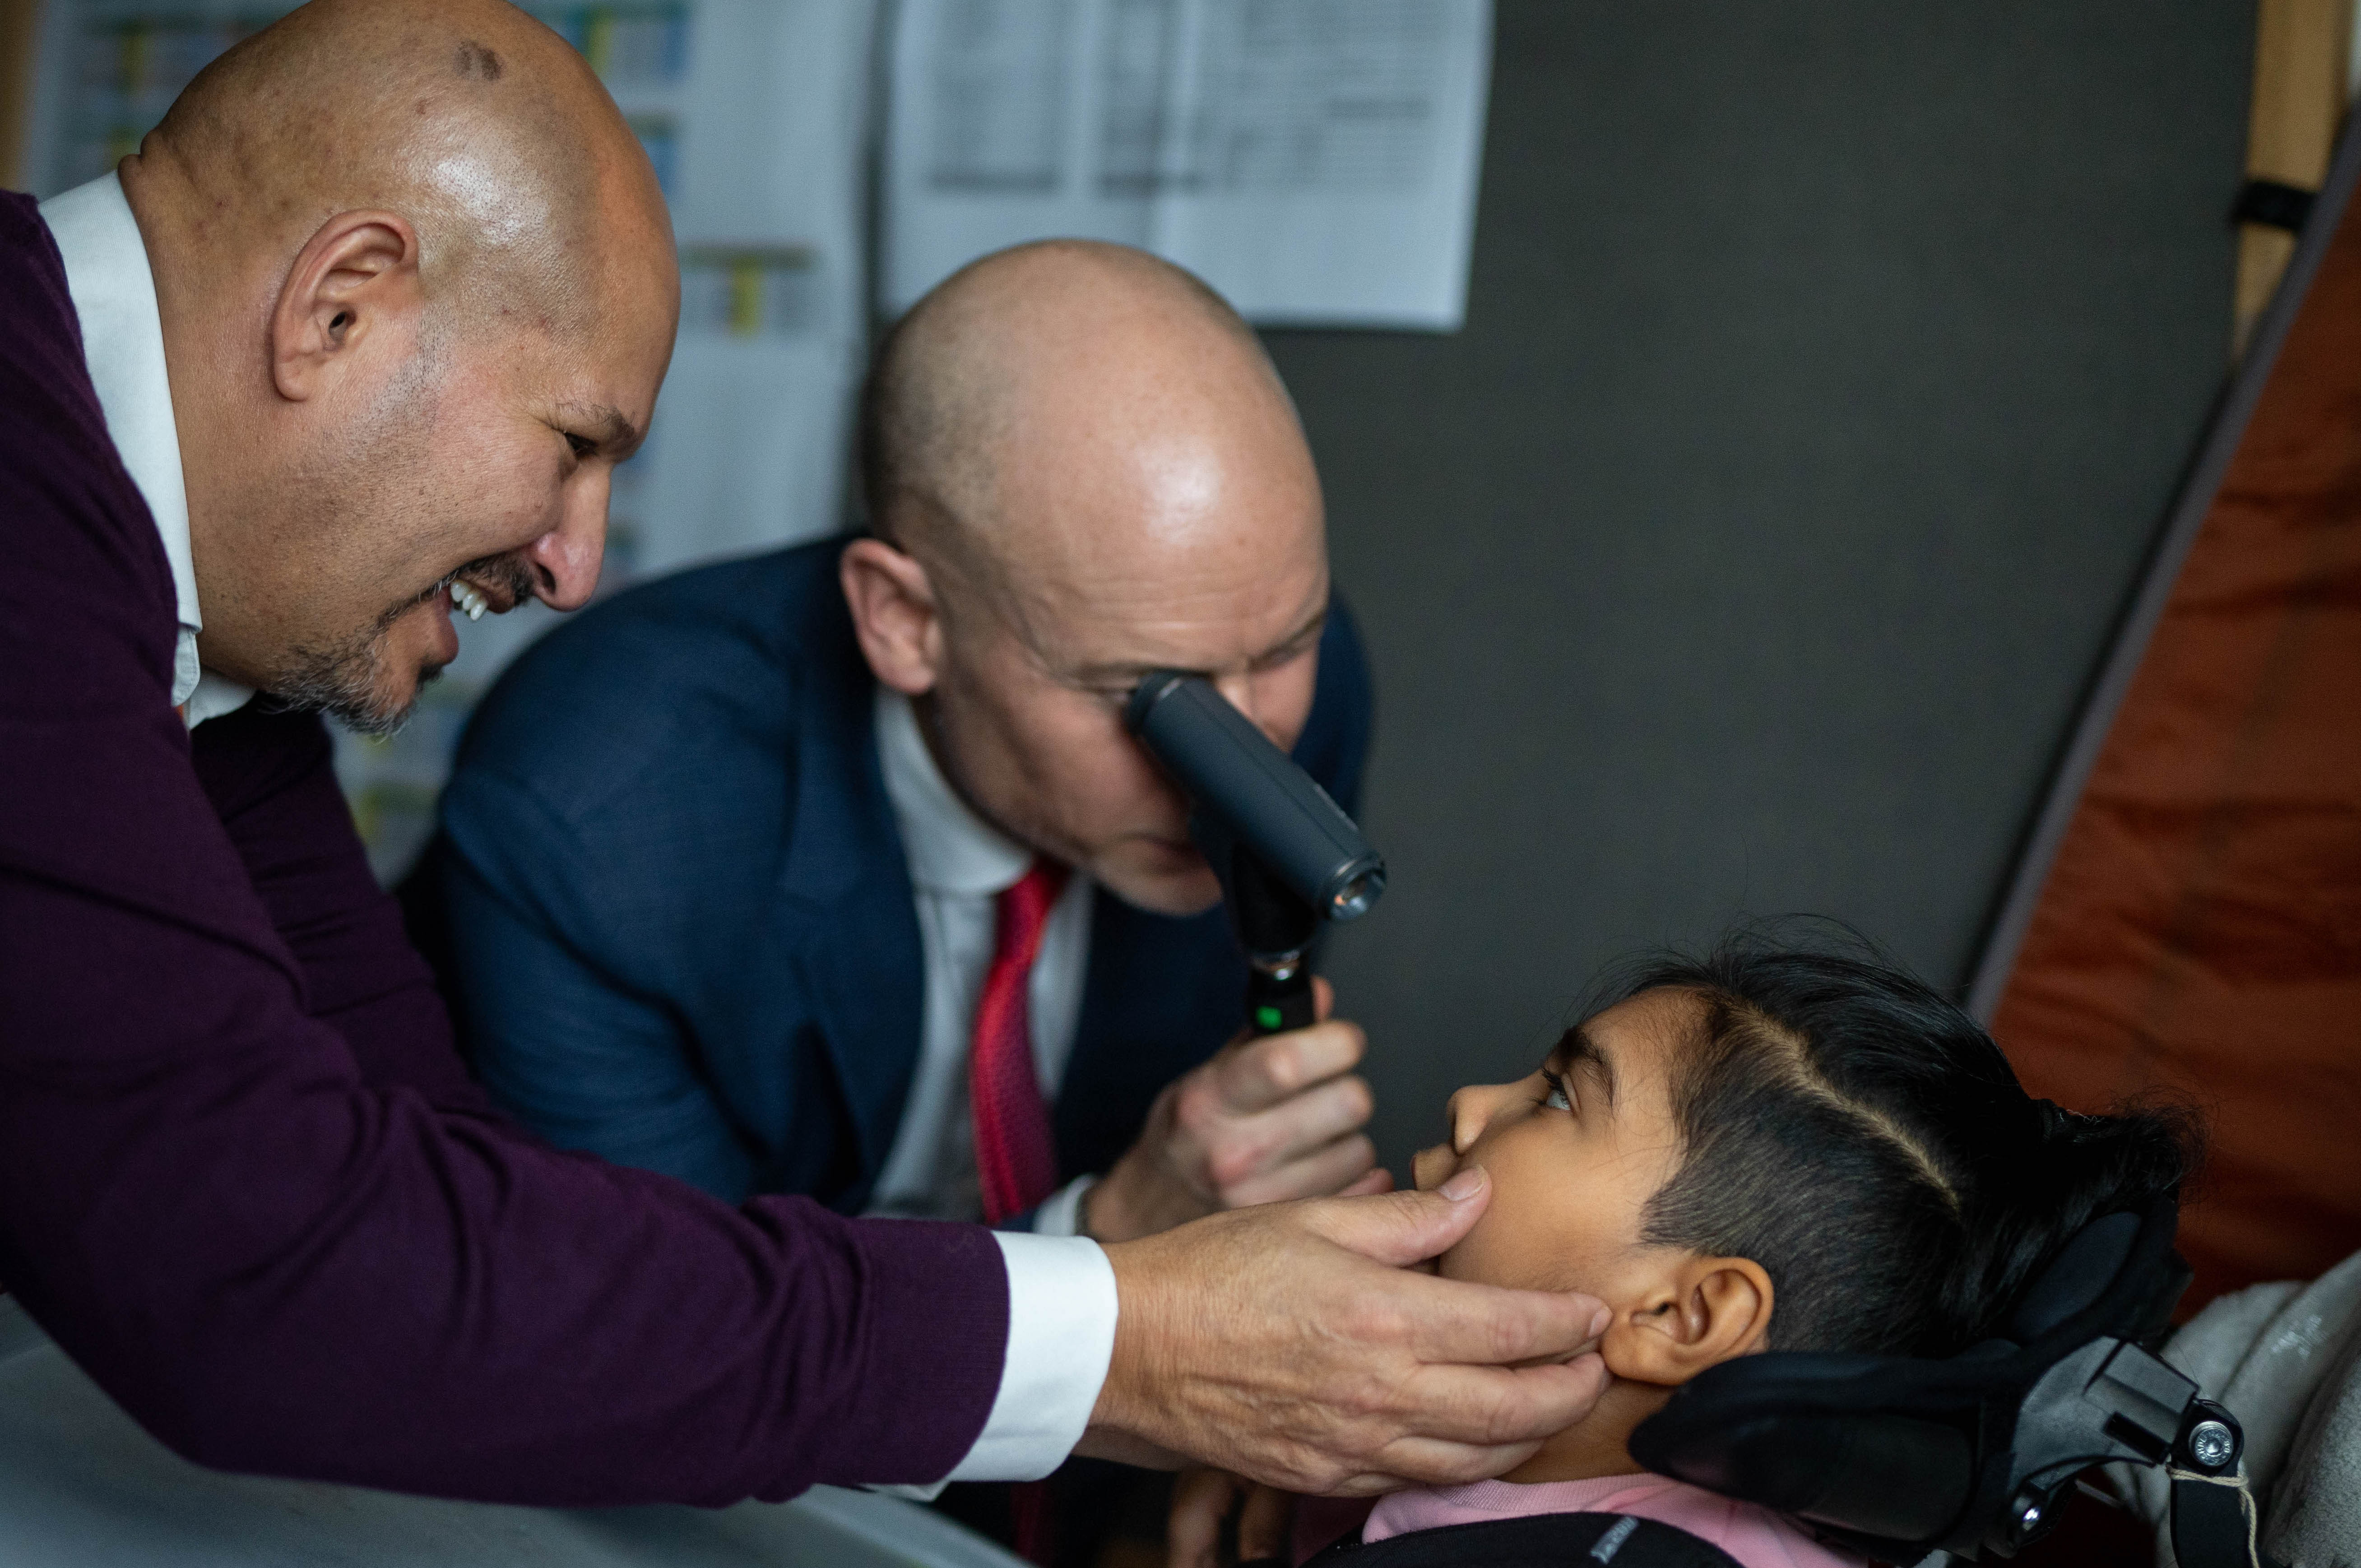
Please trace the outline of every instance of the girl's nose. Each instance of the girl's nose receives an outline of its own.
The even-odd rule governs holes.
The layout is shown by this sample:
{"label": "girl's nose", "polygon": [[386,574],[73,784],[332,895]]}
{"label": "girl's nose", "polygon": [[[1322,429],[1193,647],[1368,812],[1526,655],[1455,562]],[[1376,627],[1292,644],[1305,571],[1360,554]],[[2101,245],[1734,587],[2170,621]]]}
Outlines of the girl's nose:
{"label": "girl's nose", "polygon": [[1451,1146],[1455,1154],[1464,1156],[1484,1130],[1494,1113],[1517,1086],[1510,1084],[1466,1086],[1455,1092],[1447,1103],[1446,1113],[1451,1131]]}

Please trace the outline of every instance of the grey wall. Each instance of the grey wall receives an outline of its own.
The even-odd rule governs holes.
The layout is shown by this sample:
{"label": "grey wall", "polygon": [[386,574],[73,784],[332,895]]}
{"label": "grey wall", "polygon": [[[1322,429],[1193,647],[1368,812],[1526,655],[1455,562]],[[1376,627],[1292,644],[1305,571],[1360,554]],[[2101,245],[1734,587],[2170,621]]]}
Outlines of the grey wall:
{"label": "grey wall", "polygon": [[1387,902],[1331,954],[1345,1008],[1371,1027],[1380,1147],[1400,1172],[1455,1084],[1529,1071],[1596,964],[1642,943],[1703,941],[1743,914],[1809,910],[1850,919],[1941,984],[1961,984],[2021,830],[2225,367],[2234,249],[2224,215],[2240,175],[2253,5],[2032,0],[1975,5],[1811,0],[1757,5],[1502,0],[1467,326],[1455,336],[1271,333],[1327,483],[1336,571],[1370,635],[1379,684],[1379,746],[1365,819],[1394,869]]}

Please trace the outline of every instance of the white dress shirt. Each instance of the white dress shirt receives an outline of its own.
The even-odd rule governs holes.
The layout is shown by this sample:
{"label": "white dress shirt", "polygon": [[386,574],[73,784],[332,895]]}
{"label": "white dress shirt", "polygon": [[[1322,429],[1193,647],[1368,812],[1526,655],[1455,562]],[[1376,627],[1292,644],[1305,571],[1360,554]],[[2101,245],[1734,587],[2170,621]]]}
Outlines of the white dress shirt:
{"label": "white dress shirt", "polygon": [[[921,733],[913,706],[904,696],[881,685],[875,702],[874,726],[884,787],[900,832],[911,879],[923,956],[924,1000],[920,1058],[901,1123],[879,1178],[871,1213],[972,1222],[983,1214],[968,1089],[974,1013],[996,946],[997,898],[1027,873],[1036,856],[978,817],[947,783]],[[1087,877],[1072,874],[1048,918],[1028,982],[1028,1013],[1034,1059],[1045,1099],[1053,1101],[1071,1051],[1086,974],[1093,887]],[[1074,1234],[1083,1177],[1040,1205],[1031,1228],[1037,1234]]]}
{"label": "white dress shirt", "polygon": [[[114,173],[41,203],[39,212],[58,246],[107,431],[151,513],[173,576],[178,626],[172,699],[191,727],[241,708],[254,692],[201,667],[196,641],[202,628],[183,475],[154,282],[142,236]],[[973,1150],[964,1145],[966,1023],[958,1022],[948,1078],[938,1060],[945,1017],[970,1017],[993,947],[993,894],[1022,875],[1027,854],[999,882],[976,874],[996,847],[1023,855],[967,812],[935,769],[904,703],[902,717],[917,762],[882,747],[886,769],[897,812],[911,855],[926,960],[928,1019],[919,1078],[880,1189],[906,1205],[891,1212],[974,1216]],[[1081,1440],[1110,1361],[1117,1304],[1112,1269],[1096,1243],[1071,1234],[1081,1183],[1042,1205],[1036,1234],[997,1232],[1010,1288],[1010,1337],[1000,1387],[984,1430],[948,1480],[1024,1480],[1048,1475]],[[1078,877],[1052,915],[1030,990],[1036,1055],[1046,1085],[1055,1085],[1070,1050],[1086,959],[1090,887]],[[981,958],[975,958],[974,907],[983,910]]]}
{"label": "white dress shirt", "polygon": [[[885,790],[903,840],[921,938],[924,995],[920,1055],[913,1084],[872,1202],[871,1213],[974,1221],[982,1212],[967,1083],[974,1011],[996,944],[996,896],[1024,877],[1035,856],[978,817],[943,778],[907,698],[881,685],[874,703],[874,729]],[[1053,1195],[1036,1212],[1032,1233],[997,1232],[1010,1282],[1010,1335],[1002,1384],[983,1433],[949,1479],[1030,1479],[1055,1468],[1082,1437],[1110,1360],[1117,1305],[1112,1270],[1097,1244],[1075,1234],[1084,1177]],[[1046,1098],[1053,1098],[1071,1055],[1086,973],[1093,885],[1077,872],[1052,907],[1028,981],[1027,1003],[1035,1064]]]}
{"label": "white dress shirt", "polygon": [[176,594],[178,630],[172,699],[190,727],[236,710],[251,698],[253,690],[201,669],[196,642],[203,625],[198,601],[181,458],[165,362],[159,312],[148,254],[116,174],[110,173],[42,203],[38,210],[60,253],[90,372],[111,439],[150,511],[170,566]]}

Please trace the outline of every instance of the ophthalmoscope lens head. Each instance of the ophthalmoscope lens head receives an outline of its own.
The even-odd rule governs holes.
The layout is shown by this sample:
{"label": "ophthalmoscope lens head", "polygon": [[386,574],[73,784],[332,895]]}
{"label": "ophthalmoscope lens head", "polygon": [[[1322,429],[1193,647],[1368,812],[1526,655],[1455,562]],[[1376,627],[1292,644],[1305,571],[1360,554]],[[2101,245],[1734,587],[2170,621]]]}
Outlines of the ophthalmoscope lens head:
{"label": "ophthalmoscope lens head", "polygon": [[1368,911],[1383,890],[1386,882],[1382,871],[1372,871],[1355,877],[1333,895],[1331,905],[1331,919],[1342,922],[1357,918]]}
{"label": "ophthalmoscope lens head", "polygon": [[1385,888],[1383,861],[1348,817],[1308,773],[1202,676],[1160,670],[1143,676],[1126,708],[1126,725],[1188,797],[1193,812],[1192,832],[1227,883],[1235,881],[1235,856],[1248,854],[1312,916],[1348,921],[1368,912]]}

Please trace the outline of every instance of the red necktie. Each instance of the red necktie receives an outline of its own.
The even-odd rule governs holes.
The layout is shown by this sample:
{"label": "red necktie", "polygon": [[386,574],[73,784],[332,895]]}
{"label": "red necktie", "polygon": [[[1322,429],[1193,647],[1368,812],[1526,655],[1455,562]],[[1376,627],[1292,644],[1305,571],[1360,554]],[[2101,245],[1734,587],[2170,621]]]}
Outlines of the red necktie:
{"label": "red necktie", "polygon": [[975,1153],[986,1223],[995,1225],[1044,1201],[1056,1188],[1057,1165],[1049,1112],[1036,1069],[1029,1019],[1029,979],[1049,916],[1069,876],[1068,868],[1038,858],[1023,878],[997,897],[995,950],[976,1007],[970,1072]]}

